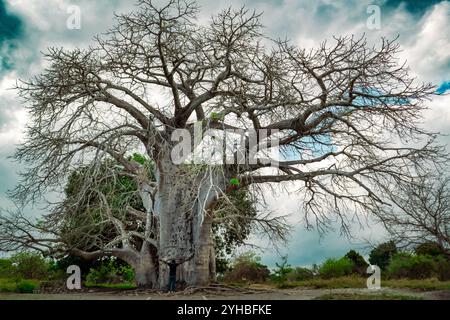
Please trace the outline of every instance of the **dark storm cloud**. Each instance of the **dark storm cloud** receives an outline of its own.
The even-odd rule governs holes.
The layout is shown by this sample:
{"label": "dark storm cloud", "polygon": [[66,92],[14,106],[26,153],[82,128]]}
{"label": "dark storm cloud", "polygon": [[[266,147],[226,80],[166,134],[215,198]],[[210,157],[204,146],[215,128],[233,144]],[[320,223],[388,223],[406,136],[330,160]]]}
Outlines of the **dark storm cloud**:
{"label": "dark storm cloud", "polygon": [[24,31],[24,24],[21,18],[13,14],[8,11],[6,5],[5,0],[0,0],[0,73],[5,70],[9,70],[14,68],[14,62],[12,58],[14,52],[17,48],[17,41],[23,37]]}
{"label": "dark storm cloud", "polygon": [[6,5],[4,0],[0,0],[0,41],[2,42],[6,40],[16,39],[21,37],[23,32],[23,23],[19,17],[14,15],[7,11]]}
{"label": "dark storm cloud", "polygon": [[426,13],[428,9],[432,7],[437,4],[446,1],[438,0],[387,0],[382,6],[389,9],[396,9],[402,6],[406,10],[412,14],[417,15],[422,15]]}

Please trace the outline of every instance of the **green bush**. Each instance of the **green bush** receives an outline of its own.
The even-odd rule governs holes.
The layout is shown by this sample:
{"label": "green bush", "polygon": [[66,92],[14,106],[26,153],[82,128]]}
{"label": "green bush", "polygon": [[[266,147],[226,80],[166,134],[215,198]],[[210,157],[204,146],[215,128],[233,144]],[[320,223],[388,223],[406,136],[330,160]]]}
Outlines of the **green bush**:
{"label": "green bush", "polygon": [[319,274],[321,278],[327,279],[345,276],[351,274],[354,268],[354,263],[349,259],[345,257],[339,259],[335,259],[331,258],[326,260],[319,269]]}
{"label": "green bush", "polygon": [[287,276],[287,280],[291,282],[296,281],[303,281],[310,280],[314,278],[314,274],[313,271],[307,268],[299,267],[295,267]]}
{"label": "green bush", "polygon": [[384,270],[389,264],[392,258],[397,252],[398,251],[396,245],[393,241],[388,241],[390,242],[383,243],[379,245],[370,252],[369,258],[369,262],[373,265],[375,265],[379,267]]}
{"label": "green bush", "polygon": [[8,278],[13,276],[14,272],[14,268],[10,259],[0,259],[0,278]]}
{"label": "green bush", "polygon": [[26,252],[17,254],[11,258],[12,265],[14,266],[14,276],[18,278],[42,280],[47,279],[49,275],[50,265],[41,255],[33,253]]}
{"label": "green bush", "polygon": [[437,273],[437,276],[440,281],[449,281],[450,279],[450,261],[442,257],[440,257],[437,261],[437,265],[436,269]]}
{"label": "green bush", "polygon": [[123,280],[126,282],[133,282],[135,279],[135,273],[132,267],[128,265],[123,265],[125,266],[121,266],[119,270],[119,275],[121,275]]}
{"label": "green bush", "polygon": [[29,280],[22,280],[18,282],[17,287],[17,291],[21,293],[33,293],[38,287],[38,283],[37,281]]}
{"label": "green bush", "polygon": [[253,252],[249,252],[241,255],[236,258],[233,263],[231,270],[225,273],[224,278],[225,282],[265,282],[269,276],[270,272],[267,266],[261,264],[261,258],[257,256]]}
{"label": "green bush", "polygon": [[16,292],[17,290],[17,283],[12,279],[1,279],[0,277],[0,292]]}
{"label": "green bush", "polygon": [[292,272],[293,268],[288,264],[288,257],[284,255],[281,259],[281,263],[276,263],[276,268],[273,273],[272,278],[275,282],[277,282],[281,283],[286,281],[287,279],[288,274]]}
{"label": "green bush", "polygon": [[397,253],[393,258],[387,269],[387,273],[389,278],[398,279],[404,278],[415,279],[423,279],[430,278],[437,274],[437,262],[432,257],[424,255],[415,255],[404,253]]}
{"label": "green bush", "polygon": [[90,284],[114,283],[129,282],[134,281],[135,276],[134,271],[129,265],[125,264],[119,260],[115,259],[106,259],[101,261],[99,265],[91,269],[86,277],[86,281]]}

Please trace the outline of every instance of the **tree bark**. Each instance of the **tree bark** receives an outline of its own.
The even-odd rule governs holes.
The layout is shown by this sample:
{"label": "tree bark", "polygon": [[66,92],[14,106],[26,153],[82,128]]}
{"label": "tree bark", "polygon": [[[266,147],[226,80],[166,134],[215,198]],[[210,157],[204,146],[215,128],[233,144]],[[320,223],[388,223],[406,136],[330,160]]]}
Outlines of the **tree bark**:
{"label": "tree bark", "polygon": [[[177,280],[189,286],[204,286],[209,284],[211,279],[215,279],[215,268],[211,268],[211,250],[213,250],[212,231],[212,218],[208,212],[208,206],[216,200],[217,194],[214,189],[223,183],[223,176],[211,177],[210,173],[204,172],[194,176],[186,171],[186,167],[173,165],[170,160],[160,162],[157,175],[158,189],[155,199],[155,211],[159,217],[159,257],[164,260],[187,260],[178,267]],[[168,268],[166,264],[160,264],[159,273],[159,288],[166,288],[168,283]]]}
{"label": "tree bark", "polygon": [[151,256],[147,255],[148,254],[143,254],[137,259],[136,263],[132,266],[135,272],[135,282],[138,287],[145,287],[152,288],[156,287],[157,283],[157,276],[155,267],[153,262]]}

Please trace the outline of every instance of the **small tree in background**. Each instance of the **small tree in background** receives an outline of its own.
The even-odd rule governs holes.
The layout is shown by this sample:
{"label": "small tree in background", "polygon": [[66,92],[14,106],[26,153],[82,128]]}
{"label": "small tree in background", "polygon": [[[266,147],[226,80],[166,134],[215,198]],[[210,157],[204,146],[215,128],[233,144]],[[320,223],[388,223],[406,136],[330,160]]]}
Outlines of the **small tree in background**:
{"label": "small tree in background", "polygon": [[344,257],[347,258],[353,262],[354,266],[354,268],[353,272],[360,274],[366,274],[366,269],[367,271],[368,264],[365,260],[359,253],[354,250],[350,250]]}
{"label": "small tree in background", "polygon": [[273,279],[277,282],[281,283],[286,281],[288,277],[288,276],[293,270],[292,266],[288,263],[288,256],[283,256],[280,263],[276,263],[276,268],[274,271]]}
{"label": "small tree in background", "polygon": [[253,252],[247,252],[235,258],[231,271],[227,272],[224,277],[225,281],[230,282],[265,282],[269,276],[270,272],[266,265],[261,264],[261,258]]}
{"label": "small tree in background", "polygon": [[398,251],[396,245],[394,241],[388,241],[390,242],[383,243],[374,248],[370,253],[369,257],[369,261],[372,265],[376,265],[382,269],[386,269],[386,268],[389,264],[392,258]]}
{"label": "small tree in background", "polygon": [[394,255],[390,263],[386,269],[389,277],[399,279],[403,278],[414,279],[424,279],[433,277],[437,274],[437,270],[438,262],[430,256],[424,255],[415,255],[402,252]]}
{"label": "small tree in background", "polygon": [[14,276],[18,278],[27,279],[34,279],[36,280],[47,279],[49,275],[50,264],[40,255],[34,253],[25,252],[17,254],[11,258],[12,265],[14,266]]}
{"label": "small tree in background", "polygon": [[415,253],[418,255],[427,255],[433,257],[446,256],[446,252],[438,243],[429,241],[418,245],[415,249]]}
{"label": "small tree in background", "polygon": [[309,280],[313,278],[314,278],[314,272],[311,270],[307,268],[301,267],[295,267],[287,276],[287,280],[290,281],[302,281]]}
{"label": "small tree in background", "polygon": [[349,258],[344,257],[340,259],[336,259],[332,258],[328,259],[320,266],[319,270],[319,274],[321,278],[327,279],[340,277],[345,276],[351,274],[354,268],[354,264]]}

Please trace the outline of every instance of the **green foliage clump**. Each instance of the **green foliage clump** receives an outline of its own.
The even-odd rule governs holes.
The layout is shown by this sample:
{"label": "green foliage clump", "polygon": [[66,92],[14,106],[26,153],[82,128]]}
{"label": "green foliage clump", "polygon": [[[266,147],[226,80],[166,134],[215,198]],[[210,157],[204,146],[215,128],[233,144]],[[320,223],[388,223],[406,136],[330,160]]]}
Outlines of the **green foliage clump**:
{"label": "green foliage clump", "polygon": [[384,270],[389,264],[392,258],[398,251],[396,245],[393,241],[388,241],[390,242],[383,243],[374,248],[370,253],[369,258],[369,262],[373,265],[375,265],[379,267]]}
{"label": "green foliage clump", "polygon": [[440,281],[449,281],[450,279],[450,262],[449,260],[442,257],[440,257],[437,262],[437,276]]}
{"label": "green foliage clump", "polygon": [[363,275],[366,274],[367,268],[369,265],[365,260],[359,253],[354,250],[350,250],[344,257],[348,258],[349,260],[353,262],[354,266],[353,272],[356,273]]}
{"label": "green foliage clump", "polygon": [[7,278],[12,277],[14,272],[14,268],[10,259],[0,259],[0,278]]}
{"label": "green foliage clump", "polygon": [[34,293],[35,290],[39,287],[39,283],[37,281],[33,280],[22,280],[18,282],[17,287],[17,292],[22,293]]}
{"label": "green foliage clump", "polygon": [[135,274],[133,269],[129,265],[125,264],[120,261],[116,259],[110,259],[102,260],[100,264],[97,267],[91,268],[86,278],[86,282],[89,284],[116,283],[126,282],[130,282],[134,281]]}
{"label": "green foliage clump", "polygon": [[332,258],[328,259],[320,266],[319,270],[319,274],[321,278],[326,279],[335,278],[344,276],[349,275],[353,272],[354,267],[354,263],[350,259],[343,257],[344,258],[336,259]]}
{"label": "green foliage clump", "polygon": [[423,279],[430,278],[436,274],[437,268],[437,264],[435,260],[430,256],[424,255],[416,255],[405,253],[398,253],[393,257],[391,262],[387,268],[387,273],[390,278],[398,279],[402,278],[417,279]]}
{"label": "green foliage clump", "polygon": [[11,259],[11,262],[14,268],[14,277],[24,279],[30,279],[41,280],[48,279],[49,275],[50,268],[50,264],[40,255],[34,253],[25,252],[14,255]]}
{"label": "green foliage clump", "polygon": [[17,290],[17,284],[13,279],[9,278],[0,278],[0,292],[16,292]]}
{"label": "green foliage clump", "polygon": [[261,258],[252,252],[247,252],[237,257],[234,262],[230,271],[225,274],[224,279],[227,282],[252,282],[261,283],[266,281],[270,274],[269,270],[266,265],[261,264]]}
{"label": "green foliage clump", "polygon": [[230,180],[230,184],[234,186],[239,186],[240,184],[239,179],[235,178],[233,178]]}
{"label": "green foliage clump", "polygon": [[[244,188],[245,189],[233,190],[227,195],[230,202],[220,199],[214,213],[215,218],[219,220],[224,219],[218,223],[213,223],[214,243],[216,258],[216,270],[218,274],[222,275],[229,271],[231,267],[231,262],[229,257],[238,246],[243,245],[250,234],[251,230],[251,225],[250,220],[257,216],[257,210],[255,204],[248,190]],[[235,215],[234,219],[226,219],[231,215]]]}
{"label": "green foliage clump", "polygon": [[211,120],[214,121],[223,121],[225,119],[225,115],[223,113],[219,112],[212,112],[211,115]]}
{"label": "green foliage clump", "polygon": [[293,268],[291,272],[287,275],[287,280],[291,282],[296,281],[303,281],[310,280],[314,278],[314,274],[313,271],[307,268],[299,267],[295,267],[297,268]]}
{"label": "green foliage clump", "polygon": [[288,276],[293,270],[292,266],[288,264],[288,257],[284,255],[281,259],[281,263],[276,263],[276,268],[273,273],[272,278],[275,282],[282,283],[286,281],[287,281]]}

